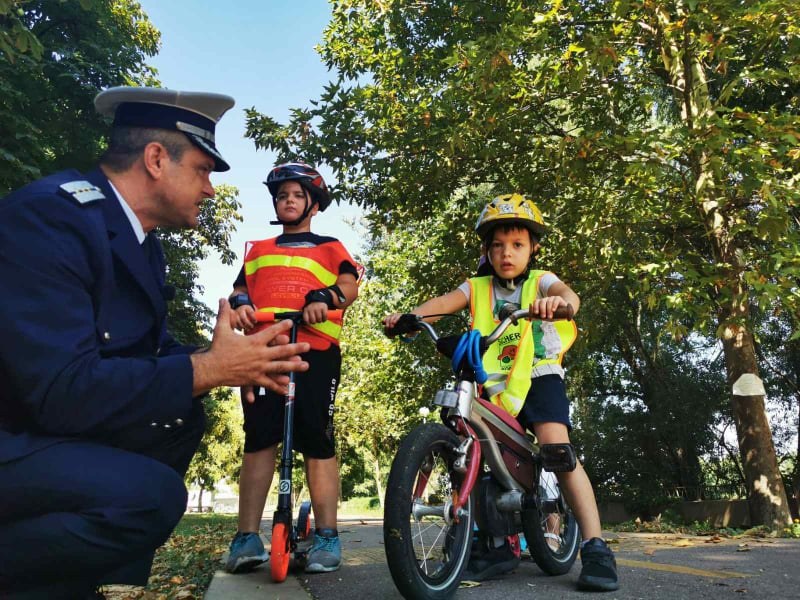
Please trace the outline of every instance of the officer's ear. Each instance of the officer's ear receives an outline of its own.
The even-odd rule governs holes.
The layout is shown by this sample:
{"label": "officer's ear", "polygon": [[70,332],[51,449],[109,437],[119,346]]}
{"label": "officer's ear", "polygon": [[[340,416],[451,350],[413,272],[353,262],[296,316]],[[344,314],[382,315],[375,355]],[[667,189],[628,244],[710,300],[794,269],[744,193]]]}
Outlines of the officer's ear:
{"label": "officer's ear", "polygon": [[146,171],[155,179],[160,179],[164,170],[166,161],[169,160],[169,155],[165,146],[158,142],[154,141],[147,144],[144,149],[142,154],[143,164]]}

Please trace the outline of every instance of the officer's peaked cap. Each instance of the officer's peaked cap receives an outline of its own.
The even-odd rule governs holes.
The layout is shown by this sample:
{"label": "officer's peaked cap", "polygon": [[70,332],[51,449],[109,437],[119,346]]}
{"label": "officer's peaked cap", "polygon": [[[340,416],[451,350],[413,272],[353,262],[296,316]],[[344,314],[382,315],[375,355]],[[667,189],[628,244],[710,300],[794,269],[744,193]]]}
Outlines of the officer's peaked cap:
{"label": "officer's peaked cap", "polygon": [[193,144],[212,157],[215,162],[215,171],[226,171],[230,168],[217,149],[215,143],[215,125],[228,110],[236,103],[233,98],[227,95],[212,93],[179,91],[170,89],[120,86],[107,89],[96,96],[94,101],[96,110],[102,115],[114,118],[114,126],[158,128],[183,132]]}

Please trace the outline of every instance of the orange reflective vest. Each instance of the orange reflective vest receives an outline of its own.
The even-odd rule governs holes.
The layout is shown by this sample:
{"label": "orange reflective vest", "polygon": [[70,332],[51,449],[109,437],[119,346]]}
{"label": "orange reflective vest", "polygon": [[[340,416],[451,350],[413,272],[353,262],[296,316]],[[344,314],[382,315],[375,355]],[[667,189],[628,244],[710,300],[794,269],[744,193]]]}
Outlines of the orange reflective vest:
{"label": "orange reflective vest", "polygon": [[[341,263],[345,261],[356,264],[342,244],[334,239],[312,247],[278,246],[276,237],[266,240],[251,242],[246,244],[244,269],[249,296],[258,311],[277,312],[302,310],[305,304],[305,296],[309,291],[334,285],[338,277]],[[312,325],[303,325],[298,329],[297,340],[309,343],[314,350],[325,350],[332,344],[338,345],[343,320],[339,318]],[[264,324],[253,330],[261,329],[268,324]]]}

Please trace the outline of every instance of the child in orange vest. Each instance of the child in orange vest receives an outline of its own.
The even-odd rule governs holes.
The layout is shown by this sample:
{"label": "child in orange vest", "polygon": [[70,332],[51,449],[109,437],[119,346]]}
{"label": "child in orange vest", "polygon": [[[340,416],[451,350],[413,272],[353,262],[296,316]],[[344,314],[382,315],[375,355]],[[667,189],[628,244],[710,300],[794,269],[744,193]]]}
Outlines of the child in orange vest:
{"label": "child in orange vest", "polygon": [[[326,318],[328,309],[344,309],[356,299],[358,292],[359,268],[339,240],[311,233],[311,219],[331,203],[326,183],[316,169],[304,163],[285,163],[273,168],[265,182],[272,196],[278,219],[270,224],[280,224],[284,232],[275,238],[248,243],[243,267],[235,283],[230,302],[233,309],[232,326],[247,331],[258,329],[254,317],[256,310],[275,312],[303,310],[305,324],[298,329],[297,340],[311,343],[311,351],[302,357],[309,362],[309,371],[296,375],[295,448],[303,453],[316,527],[314,543],[308,554],[306,572],[327,572],[337,570],[341,563],[341,546],[336,528],[339,475],[334,446],[334,401],[341,374],[341,357],[338,342],[343,320]],[[282,440],[284,398],[268,390],[243,390],[245,445],[240,480],[239,528],[231,544],[226,570],[232,573],[247,571],[269,559],[258,533],[262,514],[275,469],[277,443]]]}

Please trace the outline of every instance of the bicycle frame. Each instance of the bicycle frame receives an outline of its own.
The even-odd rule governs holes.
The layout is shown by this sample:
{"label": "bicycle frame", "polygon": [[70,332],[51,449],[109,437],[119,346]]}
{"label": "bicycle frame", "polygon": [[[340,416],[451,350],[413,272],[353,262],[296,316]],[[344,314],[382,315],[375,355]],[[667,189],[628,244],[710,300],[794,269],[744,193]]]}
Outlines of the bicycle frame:
{"label": "bicycle frame", "polygon": [[[536,497],[541,466],[540,451],[533,437],[528,434],[509,413],[480,397],[473,373],[462,371],[454,390],[440,391],[433,402],[442,407],[442,422],[463,440],[457,451],[462,457],[456,462],[456,469],[465,474],[461,487],[454,495],[451,504],[441,507],[442,517],[457,520],[475,485],[483,459],[500,485],[504,490],[497,499],[497,506],[502,512],[521,511]],[[531,317],[527,309],[520,309],[506,317],[485,341],[486,348],[496,341],[509,325],[521,318]],[[416,324],[418,329],[424,330],[435,343],[439,340],[438,334],[430,324],[420,320]],[[427,483],[427,479],[419,479],[417,492],[420,496]],[[571,318],[572,308],[562,312],[562,317]],[[424,512],[429,513],[433,508],[428,506]]]}

